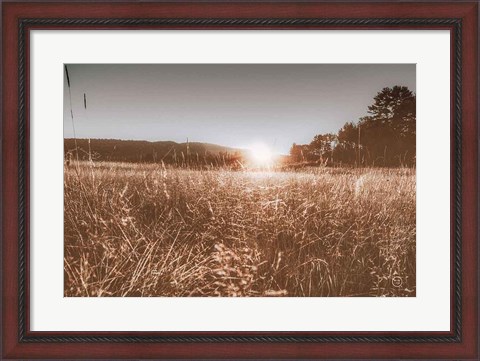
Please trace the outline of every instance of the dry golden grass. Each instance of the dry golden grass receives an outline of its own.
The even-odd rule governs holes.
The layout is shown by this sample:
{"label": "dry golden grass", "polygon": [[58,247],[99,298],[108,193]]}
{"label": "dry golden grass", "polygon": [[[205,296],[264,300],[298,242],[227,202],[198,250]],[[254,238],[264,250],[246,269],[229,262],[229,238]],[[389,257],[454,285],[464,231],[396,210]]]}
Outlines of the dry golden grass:
{"label": "dry golden grass", "polygon": [[415,296],[416,183],[414,169],[350,169],[318,168],[293,172],[236,172],[225,170],[206,171],[177,169],[151,164],[90,163],[86,162],[65,167],[64,192],[64,223],[65,237],[64,260],[64,296]]}

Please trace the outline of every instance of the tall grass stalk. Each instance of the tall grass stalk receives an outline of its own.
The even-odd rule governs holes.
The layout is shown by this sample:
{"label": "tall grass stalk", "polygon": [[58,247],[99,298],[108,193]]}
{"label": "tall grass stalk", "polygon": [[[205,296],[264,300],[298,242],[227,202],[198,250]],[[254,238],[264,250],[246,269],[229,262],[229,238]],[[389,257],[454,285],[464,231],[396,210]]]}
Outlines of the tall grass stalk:
{"label": "tall grass stalk", "polygon": [[70,113],[72,122],[73,135],[75,144],[75,149],[77,164],[79,161],[78,149],[77,140],[75,126],[73,111],[72,100],[71,91],[70,76],[69,78],[68,68],[66,64],[64,66],[67,81],[69,96]]}

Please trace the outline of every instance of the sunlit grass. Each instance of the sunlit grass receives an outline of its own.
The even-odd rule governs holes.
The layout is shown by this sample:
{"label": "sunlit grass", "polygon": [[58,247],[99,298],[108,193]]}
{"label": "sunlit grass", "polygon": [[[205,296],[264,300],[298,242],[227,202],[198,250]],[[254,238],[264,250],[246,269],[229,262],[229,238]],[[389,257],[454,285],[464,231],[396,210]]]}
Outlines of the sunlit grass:
{"label": "sunlit grass", "polygon": [[77,163],[65,168],[65,296],[415,296],[415,169],[361,169],[315,168],[294,172],[237,172],[226,170],[195,170],[168,168],[162,165],[111,163]]}

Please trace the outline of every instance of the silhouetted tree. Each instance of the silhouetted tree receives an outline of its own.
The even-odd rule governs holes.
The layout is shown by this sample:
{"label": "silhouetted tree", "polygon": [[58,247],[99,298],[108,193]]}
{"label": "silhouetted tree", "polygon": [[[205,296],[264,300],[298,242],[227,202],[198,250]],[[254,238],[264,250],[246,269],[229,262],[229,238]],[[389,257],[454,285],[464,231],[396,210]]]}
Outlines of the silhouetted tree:
{"label": "silhouetted tree", "polygon": [[312,141],[309,145],[309,154],[314,157],[316,161],[320,161],[324,164],[332,163],[333,159],[333,150],[336,144],[337,140],[337,135],[330,133],[322,134],[316,135]]}
{"label": "silhouetted tree", "polygon": [[361,127],[360,145],[364,147],[368,163],[376,165],[394,166],[401,165],[412,165],[415,159],[416,147],[416,99],[415,94],[406,87],[402,86],[395,86],[392,88],[385,88],[375,96],[373,104],[367,108],[369,115],[361,119],[358,126]]}
{"label": "silhouetted tree", "polygon": [[312,159],[311,149],[310,146],[305,144],[303,145],[298,145],[294,142],[290,150],[290,152],[291,160],[295,162],[301,162],[313,160]]}
{"label": "silhouetted tree", "polygon": [[355,164],[357,158],[358,144],[358,126],[351,122],[348,122],[339,130],[337,139],[338,139],[334,152],[334,158],[335,162],[342,164]]}
{"label": "silhouetted tree", "polygon": [[290,154],[293,161],[307,160],[322,161],[328,160],[328,163],[373,166],[410,166],[415,164],[416,146],[416,95],[405,86],[395,86],[391,88],[385,87],[374,98],[374,103],[368,107],[368,115],[360,119],[358,123],[348,122],[342,127],[336,135],[329,133],[316,135],[309,145],[298,145],[294,143],[291,149]]}

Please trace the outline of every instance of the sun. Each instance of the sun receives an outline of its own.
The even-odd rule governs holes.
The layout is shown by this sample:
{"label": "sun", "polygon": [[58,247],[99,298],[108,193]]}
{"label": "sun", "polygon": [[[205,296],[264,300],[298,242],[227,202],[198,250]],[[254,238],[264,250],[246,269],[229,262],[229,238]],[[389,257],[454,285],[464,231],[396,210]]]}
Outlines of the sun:
{"label": "sun", "polygon": [[273,159],[273,153],[270,148],[263,143],[255,143],[250,146],[249,147],[250,154],[253,162],[260,165],[268,165],[272,163]]}

